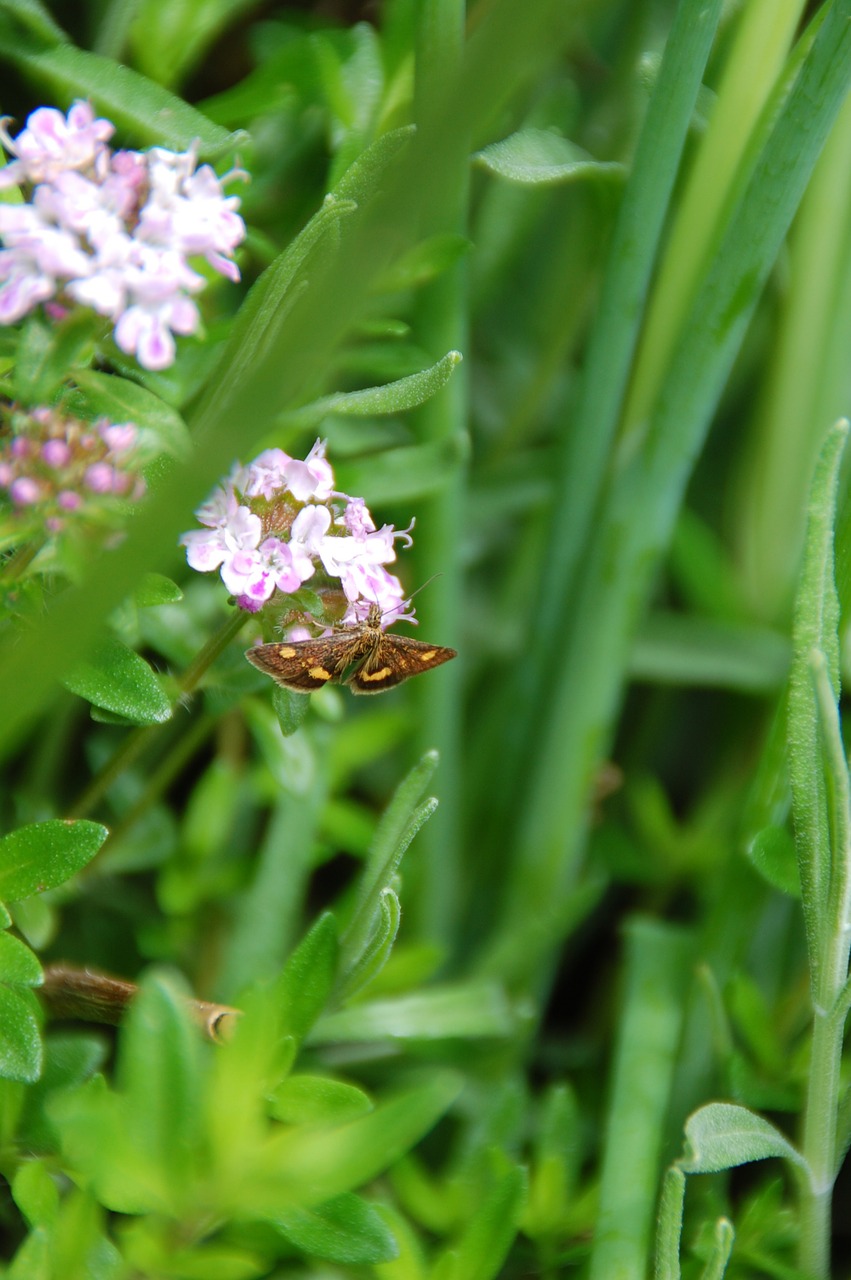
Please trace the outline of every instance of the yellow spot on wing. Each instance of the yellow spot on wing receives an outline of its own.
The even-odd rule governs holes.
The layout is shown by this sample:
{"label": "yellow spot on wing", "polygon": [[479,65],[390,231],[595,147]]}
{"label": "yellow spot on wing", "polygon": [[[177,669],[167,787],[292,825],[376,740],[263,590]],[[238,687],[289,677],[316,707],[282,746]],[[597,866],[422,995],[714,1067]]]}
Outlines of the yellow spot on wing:
{"label": "yellow spot on wing", "polygon": [[393,673],[393,669],[389,666],[385,666],[378,670],[373,672],[363,670],[360,674],[360,679],[367,681],[376,681],[383,680]]}
{"label": "yellow spot on wing", "polygon": [[279,645],[278,652],[280,658],[291,658],[296,656],[296,651],[293,647],[286,645]]}
{"label": "yellow spot on wing", "polygon": [[423,652],[419,655],[422,661],[431,661],[435,657],[437,653],[437,649],[433,649],[427,652]]}
{"label": "yellow spot on wing", "polygon": [[312,678],[318,680],[331,680],[331,673],[321,666],[315,666],[308,669],[308,675]]}

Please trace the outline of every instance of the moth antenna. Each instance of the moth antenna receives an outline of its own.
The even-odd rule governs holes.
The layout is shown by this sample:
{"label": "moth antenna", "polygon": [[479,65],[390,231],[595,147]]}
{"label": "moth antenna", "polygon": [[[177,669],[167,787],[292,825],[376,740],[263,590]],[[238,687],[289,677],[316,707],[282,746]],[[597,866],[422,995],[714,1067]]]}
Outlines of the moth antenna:
{"label": "moth antenna", "polygon": [[[401,603],[405,606],[409,605],[412,599],[429,585],[436,579],[443,575],[440,573],[434,573],[428,580],[415,590],[405,597]],[[391,612],[396,612],[392,609],[381,612],[382,618]]]}

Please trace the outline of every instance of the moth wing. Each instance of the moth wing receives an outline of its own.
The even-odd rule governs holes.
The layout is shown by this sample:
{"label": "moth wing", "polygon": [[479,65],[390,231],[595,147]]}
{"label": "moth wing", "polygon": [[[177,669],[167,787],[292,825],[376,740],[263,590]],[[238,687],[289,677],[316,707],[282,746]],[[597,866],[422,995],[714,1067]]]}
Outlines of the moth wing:
{"label": "moth wing", "polygon": [[457,651],[447,647],[437,646],[405,636],[384,636],[381,643],[375,646],[345,681],[354,694],[376,694],[394,687],[411,677],[422,673],[455,657]]}
{"label": "moth wing", "polygon": [[268,675],[279,685],[299,693],[311,693],[335,678],[337,666],[333,649],[319,641],[284,642],[255,646],[245,651],[246,658],[259,670]]}

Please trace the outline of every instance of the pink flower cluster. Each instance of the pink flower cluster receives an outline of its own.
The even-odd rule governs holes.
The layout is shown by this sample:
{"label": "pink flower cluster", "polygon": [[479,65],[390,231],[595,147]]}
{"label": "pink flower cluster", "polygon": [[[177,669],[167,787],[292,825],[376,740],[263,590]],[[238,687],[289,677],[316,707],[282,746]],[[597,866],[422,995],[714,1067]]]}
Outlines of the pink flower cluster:
{"label": "pink flower cluster", "polygon": [[34,509],[49,531],[58,532],[64,527],[69,516],[78,517],[110,497],[138,500],[145,493],[145,483],[140,471],[136,451],[138,432],[134,423],[112,424],[106,418],[90,423],[62,416],[56,409],[38,408],[25,415],[15,415],[15,433],[0,443],[0,492],[4,491],[13,508],[22,515]]}
{"label": "pink flower cluster", "polygon": [[346,604],[344,624],[365,620],[371,604],[379,605],[385,625],[414,614],[405,612],[406,600],[400,581],[384,567],[396,559],[395,539],[411,542],[408,531],[398,532],[388,524],[378,530],[363,500],[335,492],[333,472],[325,456],[325,443],[318,440],[304,461],[292,458],[279,448],[268,449],[246,467],[238,467],[196,514],[204,529],[188,532],[181,537],[190,567],[203,572],[220,570],[222,580],[241,608],[255,613],[278,592],[289,595],[314,576],[328,589],[342,591]]}
{"label": "pink flower cluster", "polygon": [[207,164],[196,169],[196,151],[176,153],[156,147],[147,152],[113,151],[107,144],[115,129],[107,119],[96,119],[90,103],[77,101],[65,116],[54,108],[40,108],[29,116],[26,127],[14,140],[0,127],[0,140],[13,159],[0,173],[0,190],[22,185],[31,196],[29,203],[0,205],[0,324],[13,324],[40,304],[55,299],[84,305],[113,320],[116,344],[150,370],[167,368],[175,358],[174,334],[193,334],[201,322],[194,295],[204,288],[205,278],[187,264],[190,257],[203,257],[212,268],[235,282],[240,276],[232,255],[246,234],[237,197],[224,196],[221,181]]}

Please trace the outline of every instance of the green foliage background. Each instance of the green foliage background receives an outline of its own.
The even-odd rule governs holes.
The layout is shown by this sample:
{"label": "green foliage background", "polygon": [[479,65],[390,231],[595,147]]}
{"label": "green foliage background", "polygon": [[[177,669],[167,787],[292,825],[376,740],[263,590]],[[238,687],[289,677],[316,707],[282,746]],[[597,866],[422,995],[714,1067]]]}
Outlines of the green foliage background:
{"label": "green foliage background", "polygon": [[[15,930],[1,935],[0,1166],[8,1277],[375,1277],[381,1280],[486,1280],[490,1277],[828,1276],[830,1202],[816,1214],[794,1172],[812,1162],[811,997],[823,919],[800,891],[789,822],[785,694],[810,486],[820,447],[851,393],[851,0],[809,6],[789,0],[532,0],[386,0],[380,5],[131,1],[66,6],[1,0],[2,110],[20,123],[35,105],[89,97],[129,146],[199,144],[203,158],[247,168],[243,296],[220,282],[207,291],[204,341],[183,343],[174,369],[143,375],[113,351],[109,374],[84,364],[85,335],[62,332],[45,358],[35,327],[0,334],[8,393],[33,404],[70,391],[86,409],[145,422],[169,454],[120,547],[80,556],[63,574],[5,583],[0,682],[3,819],[0,888]],[[272,443],[301,455],[322,434],[341,487],[402,528],[416,515],[415,544],[399,571],[417,596],[422,636],[459,648],[459,660],[381,700],[323,689],[301,723],[245,661],[221,582],[186,571],[175,542],[216,480]],[[812,500],[822,519],[799,612],[799,663],[826,652],[834,704],[847,646],[833,616],[806,630],[832,597],[832,485],[838,483],[836,607],[848,603],[848,512],[837,434]],[[141,979],[141,992],[117,1035],[74,1024],[41,1025],[33,954]],[[828,793],[845,768],[824,700],[814,712],[807,675],[791,723],[813,729],[793,780],[804,795],[824,736]],[[186,993],[243,1009],[231,1041],[202,1044],[187,1012]],[[653,1227],[664,1168],[681,1154],[686,1117],[715,1098],[740,1108],[697,1113],[689,1158],[665,1180],[657,1261]],[[843,1111],[831,1134],[829,1180],[851,1133]],[[72,850],[58,843],[58,818],[81,819]],[[839,1176],[834,1220],[847,1218],[848,1191]],[[22,850],[52,875],[26,878]],[[833,1266],[851,1265],[839,1230]]]}

